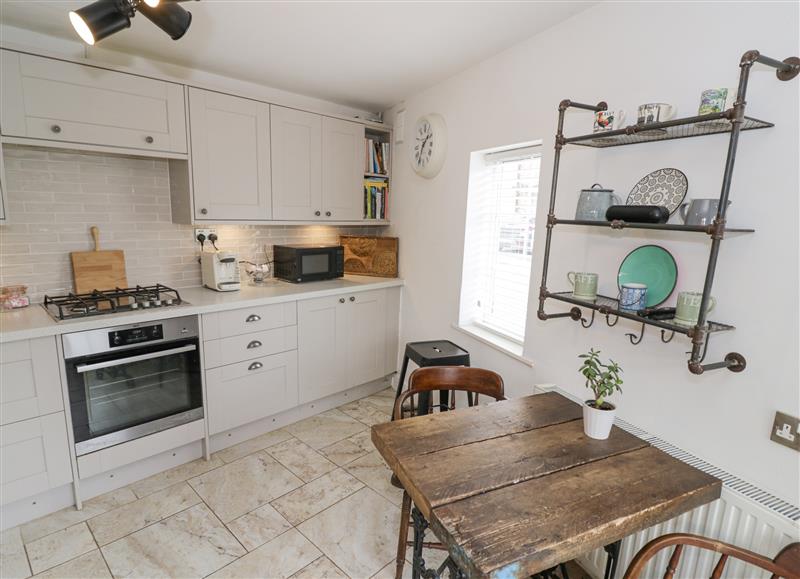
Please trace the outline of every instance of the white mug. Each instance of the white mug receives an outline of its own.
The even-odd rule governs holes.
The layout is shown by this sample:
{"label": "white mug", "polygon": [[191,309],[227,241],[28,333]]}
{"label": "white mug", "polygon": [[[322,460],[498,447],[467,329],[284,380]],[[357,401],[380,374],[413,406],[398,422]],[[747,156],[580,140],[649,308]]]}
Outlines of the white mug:
{"label": "white mug", "polygon": [[667,103],[648,103],[638,106],[637,124],[645,124],[663,122],[672,119],[676,113],[676,107]]}
{"label": "white mug", "polygon": [[625,116],[625,111],[621,109],[616,111],[596,111],[593,130],[595,133],[615,130],[623,128],[623,123]]}

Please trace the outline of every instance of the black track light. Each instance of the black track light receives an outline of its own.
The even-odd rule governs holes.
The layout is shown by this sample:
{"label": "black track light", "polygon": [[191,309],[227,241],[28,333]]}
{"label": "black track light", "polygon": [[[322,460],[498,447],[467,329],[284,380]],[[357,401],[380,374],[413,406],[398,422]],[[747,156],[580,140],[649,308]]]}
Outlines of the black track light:
{"label": "black track light", "polygon": [[125,28],[130,27],[130,22],[137,10],[170,36],[173,40],[177,40],[183,36],[191,24],[191,13],[176,4],[179,0],[98,0],[84,7],[69,13],[70,20],[77,33],[87,44],[91,45]]}

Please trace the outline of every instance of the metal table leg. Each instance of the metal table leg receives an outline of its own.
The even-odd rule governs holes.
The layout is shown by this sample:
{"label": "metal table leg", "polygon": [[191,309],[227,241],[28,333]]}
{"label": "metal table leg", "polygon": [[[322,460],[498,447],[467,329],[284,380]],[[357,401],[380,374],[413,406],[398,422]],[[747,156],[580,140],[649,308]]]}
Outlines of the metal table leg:
{"label": "metal table leg", "polygon": [[604,579],[613,579],[616,573],[619,557],[621,546],[621,539],[613,543],[605,546],[604,549],[607,554],[606,569],[605,567]]}

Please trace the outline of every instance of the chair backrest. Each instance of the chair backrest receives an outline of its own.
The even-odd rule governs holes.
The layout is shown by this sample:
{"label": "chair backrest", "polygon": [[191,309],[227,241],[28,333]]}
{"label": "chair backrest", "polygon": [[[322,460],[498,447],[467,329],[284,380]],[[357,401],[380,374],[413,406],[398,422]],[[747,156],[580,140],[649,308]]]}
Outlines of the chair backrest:
{"label": "chair backrest", "polygon": [[773,574],[772,579],[782,578],[787,579],[800,579],[800,541],[786,546],[773,560],[742,548],[702,536],[680,533],[674,533],[659,537],[646,544],[634,557],[624,575],[624,579],[638,579],[649,561],[662,550],[671,546],[675,547],[664,574],[664,579],[672,579],[678,568],[682,552],[685,546],[696,547],[716,552],[721,555],[712,572],[710,579],[719,579],[723,574],[725,565],[730,558],[738,559]]}
{"label": "chair backrest", "polygon": [[[478,404],[478,396],[482,394],[497,400],[505,400],[503,379],[496,373],[485,369],[469,367],[451,366],[421,367],[414,371],[410,376],[408,389],[396,400],[394,411],[394,420],[401,419],[403,405],[410,397],[425,392],[430,392],[442,390],[451,391],[462,391],[476,396],[468,396],[469,406]],[[451,410],[454,406],[455,396],[451,396]],[[411,404],[411,414],[414,415],[413,404]]]}

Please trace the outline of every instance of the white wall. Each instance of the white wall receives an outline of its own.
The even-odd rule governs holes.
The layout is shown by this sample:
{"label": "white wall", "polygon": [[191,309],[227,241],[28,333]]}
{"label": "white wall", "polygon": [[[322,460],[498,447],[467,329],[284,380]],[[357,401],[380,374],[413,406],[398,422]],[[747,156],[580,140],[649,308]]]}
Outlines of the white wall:
{"label": "white wall", "polygon": [[[503,374],[512,395],[529,393],[534,383],[554,383],[581,396],[585,393],[577,372],[578,354],[593,345],[625,366],[624,395],[616,398],[620,416],[796,504],[800,503],[800,454],[768,440],[775,410],[800,415],[798,316],[798,104],[800,81],[778,82],[772,69],[755,65],[748,93],[748,114],[775,122],[775,128],[742,134],[731,195],[729,223],[756,227],[757,234],[728,237],[723,243],[713,291],[719,303],[712,318],[736,324],[738,330],[712,339],[707,361],[718,361],[729,351],[743,352],[749,364],[740,375],[721,370],[695,377],[685,367],[689,340],[680,336],[664,345],[651,327],[640,346],[631,346],[624,334],[639,328],[624,319],[611,329],[600,320],[588,331],[568,319],[539,322],[536,317],[558,102],[565,98],[588,103],[607,100],[611,108],[625,108],[630,119],[641,102],[666,101],[676,104],[681,115],[695,114],[702,89],[736,85],[740,55],[750,48],[780,59],[799,53],[797,3],[697,3],[607,3],[593,8],[398,105],[389,115],[406,108],[406,135],[419,115],[438,111],[448,124],[449,149],[444,169],[429,181],[413,175],[404,144],[396,150],[392,199],[393,233],[401,236],[401,275],[405,278],[402,341],[447,337],[470,350],[474,365],[492,368]],[[458,315],[470,151],[542,138],[545,146],[525,354],[536,362],[533,369],[452,329]],[[659,167],[679,167],[689,176],[689,198],[718,196],[727,143],[724,135],[599,151],[566,148],[562,159],[556,215],[571,218],[579,189],[598,181],[625,196],[640,177]],[[565,275],[570,270],[598,271],[602,292],[614,294],[617,265],[630,250],[646,242],[663,245],[675,255],[679,268],[678,290],[701,289],[709,245],[706,235],[556,229],[548,284],[552,290],[567,290]],[[569,112],[566,133],[573,135],[591,130],[591,113]],[[550,302],[546,311],[567,311]]]}

